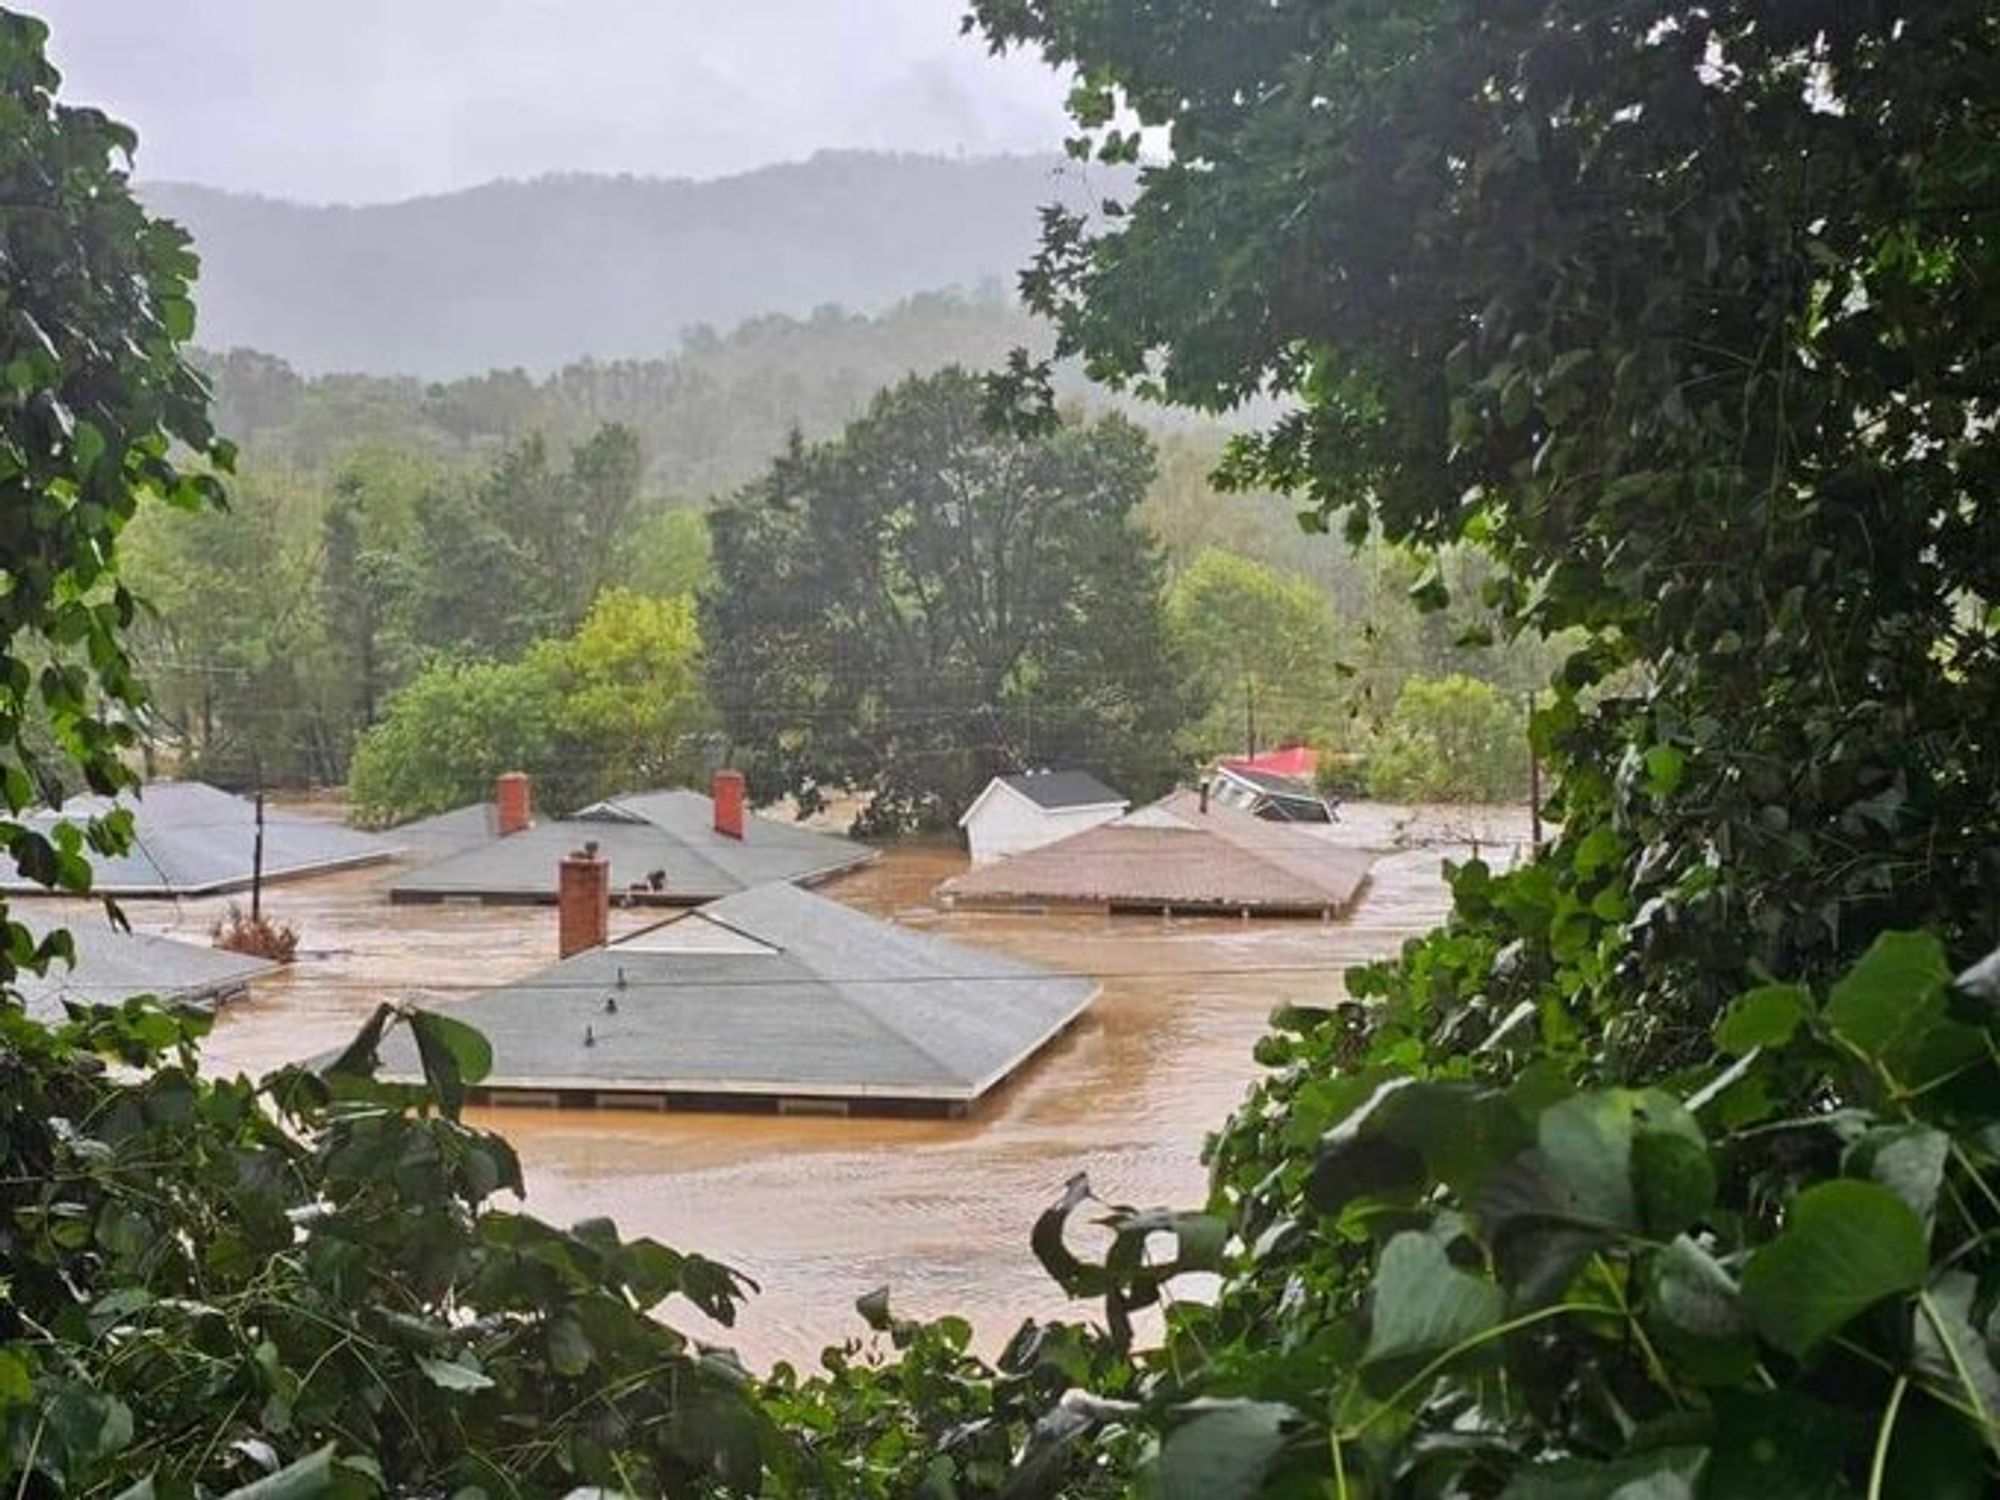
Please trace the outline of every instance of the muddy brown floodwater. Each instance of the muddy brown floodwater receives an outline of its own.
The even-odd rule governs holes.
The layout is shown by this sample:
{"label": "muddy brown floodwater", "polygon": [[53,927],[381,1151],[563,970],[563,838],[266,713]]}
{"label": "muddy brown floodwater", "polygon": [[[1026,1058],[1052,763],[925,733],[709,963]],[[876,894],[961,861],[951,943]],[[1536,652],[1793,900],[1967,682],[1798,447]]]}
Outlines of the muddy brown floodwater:
{"label": "muddy brown floodwater", "polygon": [[[1445,815],[1369,807],[1350,809],[1339,839],[1377,848],[1414,835],[1430,842],[1383,855],[1355,915],[1341,923],[943,912],[931,904],[931,889],[965,863],[956,851],[903,846],[824,893],[879,915],[1101,978],[1104,990],[1087,1018],[967,1121],[928,1121],[493,1109],[476,1116],[514,1141],[526,1166],[529,1211],[560,1222],[607,1214],[628,1234],[645,1234],[732,1264],[762,1285],[734,1330],[715,1329],[690,1308],[669,1311],[685,1329],[736,1347],[750,1362],[811,1361],[822,1346],[861,1332],[853,1299],[885,1283],[904,1314],[967,1313],[985,1349],[996,1349],[1023,1317],[1092,1313],[1063,1299],[1028,1250],[1032,1219],[1081,1170],[1105,1198],[1128,1203],[1198,1205],[1206,1190],[1200,1148],[1256,1076],[1251,1050],[1276,1004],[1338,997],[1346,968],[1389,953],[1439,920],[1447,903],[1439,866],[1471,837],[1508,847],[1523,835],[1519,820],[1500,810]],[[274,888],[265,907],[301,930],[300,963],[221,1015],[207,1051],[212,1065],[255,1072],[341,1043],[380,999],[462,991],[519,977],[554,959],[553,910],[387,905],[378,869]],[[226,902],[128,903],[135,926],[199,941]],[[613,930],[628,931],[656,918],[619,912]]]}

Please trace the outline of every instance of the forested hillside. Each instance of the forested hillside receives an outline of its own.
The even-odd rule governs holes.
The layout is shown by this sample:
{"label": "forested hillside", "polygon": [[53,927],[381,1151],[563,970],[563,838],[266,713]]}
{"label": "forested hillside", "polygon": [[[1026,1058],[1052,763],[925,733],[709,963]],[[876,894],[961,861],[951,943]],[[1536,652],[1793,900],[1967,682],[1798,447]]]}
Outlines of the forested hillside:
{"label": "forested hillside", "polygon": [[1125,175],[1041,156],[952,160],[911,155],[824,152],[808,160],[708,182],[576,175],[506,183],[396,203],[361,206],[309,206],[170,182],[145,186],[147,204],[188,228],[203,259],[199,339],[209,348],[249,347],[280,352],[300,369],[407,373],[440,378],[518,366],[543,373],[582,356],[609,359],[658,356],[695,324],[726,326],[772,312],[805,315],[829,303],[876,312],[919,290],[1010,282],[1034,241],[1039,208],[1052,201],[1089,205]]}
{"label": "forested hillside", "polygon": [[809,437],[829,436],[864,407],[875,391],[906,376],[959,362],[975,369],[996,366],[1013,347],[1047,348],[1049,335],[996,287],[977,295],[921,294],[870,317],[827,305],[800,319],[782,314],[759,315],[723,335],[701,324],[689,330],[679,351],[643,360],[574,362],[540,378],[515,369],[495,370],[446,382],[427,382],[408,375],[302,374],[288,359],[242,349],[203,358],[214,385],[216,421],[252,459],[315,472],[337,465],[365,446],[401,448],[446,463],[480,459],[534,432],[562,442],[580,441],[605,422],[619,422],[639,434],[647,454],[649,483],[663,493],[695,497],[742,482],[763,465],[796,427]]}
{"label": "forested hillside", "polygon": [[[162,764],[232,784],[341,782],[365,732],[402,713],[356,773],[355,795],[378,818],[448,806],[474,795],[500,764],[531,764],[552,794],[583,796],[691,774],[711,747],[708,705],[677,700],[701,643],[658,610],[713,585],[705,516],[712,504],[766,478],[797,432],[808,444],[838,437],[885,388],[952,366],[992,370],[1014,346],[1047,349],[1047,332],[998,291],[979,296],[922,294],[874,317],[827,308],[805,318],[762,316],[724,334],[697,329],[680,353],[646,361],[575,363],[540,379],[512,370],[432,384],[410,376],[302,375],[282,359],[241,350],[206,358],[218,428],[242,447],[230,516],[142,515],[126,539],[128,577],[150,606],[133,646],[153,691],[149,736]],[[1492,651],[1456,644],[1488,626],[1474,554],[1455,550],[1441,564],[1455,607],[1424,615],[1410,601],[1430,576],[1412,553],[1376,545],[1353,555],[1302,534],[1293,503],[1269,494],[1219,496],[1210,480],[1228,430],[1190,415],[1122,401],[1157,444],[1133,523],[1161,549],[1170,637],[1146,640],[1184,664],[1187,720],[1176,732],[1155,725],[1100,755],[1104,766],[1164,756],[1184,767],[1259,737],[1359,750],[1387,723],[1408,680],[1468,673],[1494,681],[1512,708],[1547,665],[1539,644]],[[609,725],[589,695],[616,680],[663,715]],[[1065,403],[1101,413],[1114,399],[1070,371],[1056,374]],[[587,723],[596,742],[588,754],[564,736]],[[1500,771],[1518,775],[1521,757],[1510,747]]]}

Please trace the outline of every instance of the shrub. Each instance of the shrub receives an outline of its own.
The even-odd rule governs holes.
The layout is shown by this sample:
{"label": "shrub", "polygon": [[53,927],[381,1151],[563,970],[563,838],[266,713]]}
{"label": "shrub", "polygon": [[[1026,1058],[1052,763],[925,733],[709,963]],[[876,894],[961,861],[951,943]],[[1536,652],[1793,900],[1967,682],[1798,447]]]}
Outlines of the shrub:
{"label": "shrub", "polygon": [[1391,712],[1370,748],[1366,770],[1368,793],[1378,798],[1401,801],[1484,802],[1509,800],[1524,794],[1528,748],[1524,715],[1493,685],[1457,673],[1441,678],[1412,678],[1405,683]]}
{"label": "shrub", "polygon": [[[1826,991],[1770,982],[1743,993],[1715,1024],[1710,1062],[1645,1088],[1595,1087],[1574,1035],[1566,1043],[1530,1010],[1438,1015],[1389,1003],[1357,1057],[1348,1016],[1295,1011],[1264,1048],[1277,1073],[1221,1138],[1210,1225],[1113,1209],[1112,1229],[1216,1247],[1226,1279],[1213,1305],[1176,1305],[1163,1349],[1142,1355],[1136,1385],[1157,1399],[1142,1421],[1158,1434],[1162,1494],[1575,1497],[1901,1496],[1916,1500],[1992,1494],[2000,1445],[2000,1050],[2000,953],[1953,981],[1941,941],[1928,933],[1889,932]],[[1114,1330],[1127,1306],[1167,1299],[1157,1261],[1114,1250],[1100,1266],[1044,1254],[1067,1284],[1104,1294]],[[1412,1036],[1456,1020],[1459,1048],[1422,1050]],[[1114,1441],[1132,1412],[1101,1421]]]}
{"label": "shrub", "polygon": [[280,964],[291,964],[295,959],[299,940],[297,930],[291,925],[260,914],[254,916],[245,912],[236,903],[231,903],[224,916],[216,921],[210,929],[211,941],[217,948],[268,959]]}

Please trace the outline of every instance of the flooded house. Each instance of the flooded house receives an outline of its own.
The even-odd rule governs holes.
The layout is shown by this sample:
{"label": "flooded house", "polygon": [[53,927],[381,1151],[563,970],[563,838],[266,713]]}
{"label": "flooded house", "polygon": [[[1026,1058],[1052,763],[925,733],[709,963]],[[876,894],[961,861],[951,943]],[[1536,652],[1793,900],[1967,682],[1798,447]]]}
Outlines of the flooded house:
{"label": "flooded house", "polygon": [[[48,837],[60,822],[78,825],[122,807],[133,815],[130,850],[116,857],[92,852],[93,893],[123,899],[177,898],[226,894],[249,889],[259,866],[265,883],[297,880],[392,859],[398,851],[396,842],[319,819],[270,808],[261,817],[254,801],[200,782],[158,781],[115,797],[92,795],[69,798],[59,809],[40,810],[22,819],[29,827]],[[0,889],[18,893],[46,893],[47,889],[10,864],[0,879]]]}
{"label": "flooded house", "polygon": [[1340,846],[1303,827],[1268,820],[1213,798],[1207,788],[1180,791],[1121,817],[1029,852],[966,871],[938,888],[946,904],[1023,909],[1061,908],[1224,915],[1335,917],[1344,916],[1361,893],[1376,855],[1370,850]]}
{"label": "flooded house", "polygon": [[395,829],[396,837],[428,859],[398,876],[388,888],[393,903],[471,901],[495,904],[553,904],[557,901],[556,870],[565,853],[589,842],[608,863],[615,899],[634,905],[695,906],[772,881],[817,884],[874,859],[875,851],[857,842],[750,812],[741,772],[718,771],[707,794],[675,788],[601,800],[559,819],[539,820],[534,815],[530,782],[519,772],[499,777],[493,800]]}
{"label": "flooded house", "polygon": [[[435,1009],[478,1028],[493,1048],[493,1069],[472,1093],[477,1102],[563,1107],[622,1107],[824,1114],[963,1115],[1077,1021],[1098,993],[1098,983],[903,927],[782,881],[756,886],[607,943],[611,875],[603,850],[585,846],[561,862],[558,963],[519,981]],[[418,1062],[407,1034],[394,1033],[383,1049],[390,1077],[413,1077]]]}
{"label": "flooded house", "polygon": [[65,1004],[114,1005],[137,995],[149,995],[168,1003],[211,1009],[245,995],[251,981],[278,967],[269,960],[115,927],[102,909],[37,909],[16,904],[9,909],[10,918],[25,925],[38,943],[58,926],[70,930],[76,954],[73,966],[57,959],[43,976],[22,971],[11,984],[30,1017],[52,1023],[65,1018]]}
{"label": "flooded house", "polygon": [[1208,783],[1212,800],[1273,822],[1327,824],[1338,820],[1331,802],[1321,795],[1310,779],[1267,768],[1249,760],[1224,760],[1215,764]]}
{"label": "flooded house", "polygon": [[979,865],[1037,848],[1123,815],[1130,807],[1129,800],[1084,770],[1039,770],[992,778],[959,819],[973,863]]}

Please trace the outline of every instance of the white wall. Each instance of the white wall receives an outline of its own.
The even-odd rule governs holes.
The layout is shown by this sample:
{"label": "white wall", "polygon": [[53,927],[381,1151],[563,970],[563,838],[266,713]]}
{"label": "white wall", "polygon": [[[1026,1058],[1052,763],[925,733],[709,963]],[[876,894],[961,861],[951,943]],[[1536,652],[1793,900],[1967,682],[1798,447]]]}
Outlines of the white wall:
{"label": "white wall", "polygon": [[1002,784],[993,788],[966,821],[966,834],[973,864],[983,864],[1031,850],[1116,818],[1122,811],[1117,805],[1049,811]]}

